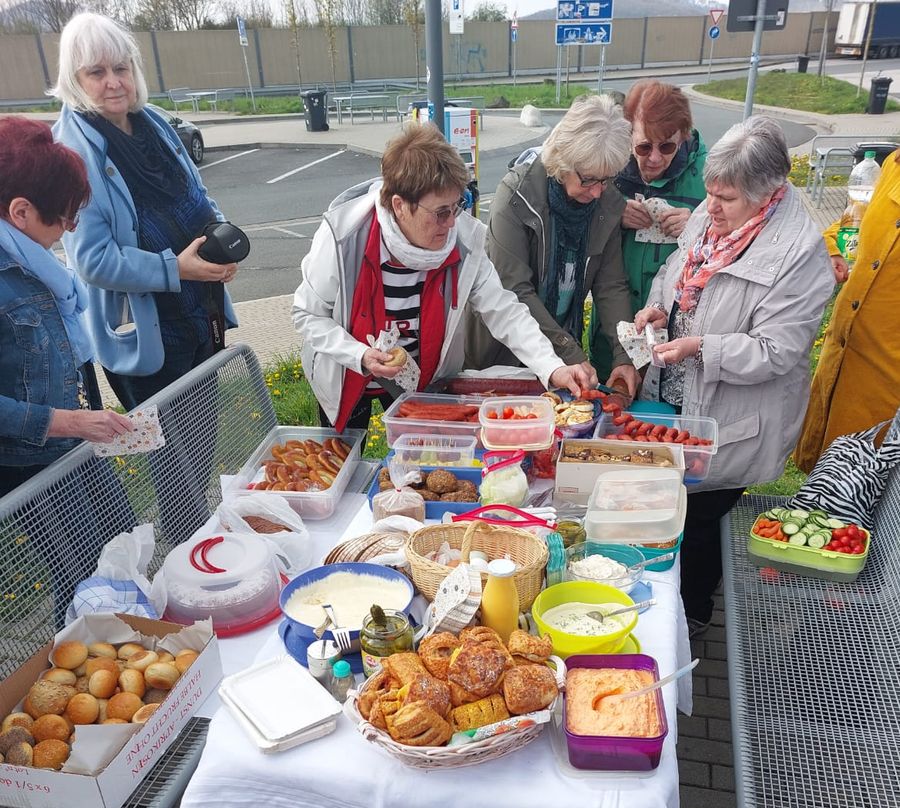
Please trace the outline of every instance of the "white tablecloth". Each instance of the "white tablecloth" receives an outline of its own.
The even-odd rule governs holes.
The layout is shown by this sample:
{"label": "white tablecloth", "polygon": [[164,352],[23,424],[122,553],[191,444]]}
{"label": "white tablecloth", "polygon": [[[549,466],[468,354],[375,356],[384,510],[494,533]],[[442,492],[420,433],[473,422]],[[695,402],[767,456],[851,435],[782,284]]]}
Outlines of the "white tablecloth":
{"label": "white tablecloth", "polygon": [[[679,801],[675,744],[677,737],[676,703],[687,714],[691,709],[690,677],[684,677],[678,687],[672,684],[663,689],[669,728],[659,768],[650,775],[564,774],[550,745],[549,727],[530,745],[503,758],[468,768],[425,772],[405,766],[362,739],[349,720],[341,716],[334,734],[271,756],[259,752],[215,695],[206,700],[200,714],[213,716],[203,757],[181,801],[182,808],[235,808],[239,806],[277,808],[333,806],[419,808],[464,804],[473,808],[542,808],[577,805],[581,808],[677,808]],[[648,573],[658,603],[640,617],[636,633],[644,652],[657,659],[661,676],[690,661],[686,622],[678,591],[678,564],[668,573]],[[336,516],[327,522],[309,523],[319,560],[338,541],[366,532],[372,520],[363,495],[346,495]],[[225,675],[284,653],[275,624],[249,635],[220,641]]]}

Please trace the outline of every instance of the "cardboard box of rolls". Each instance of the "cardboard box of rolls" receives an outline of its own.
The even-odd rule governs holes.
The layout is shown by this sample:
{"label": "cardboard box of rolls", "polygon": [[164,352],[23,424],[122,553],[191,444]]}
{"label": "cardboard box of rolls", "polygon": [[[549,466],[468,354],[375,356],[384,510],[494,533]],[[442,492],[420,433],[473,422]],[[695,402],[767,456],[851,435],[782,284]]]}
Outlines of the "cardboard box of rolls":
{"label": "cardboard box of rolls", "polygon": [[188,627],[128,615],[96,614],[79,618],[4,680],[0,696],[0,804],[45,808],[120,808],[223,676],[218,646],[209,620]]}

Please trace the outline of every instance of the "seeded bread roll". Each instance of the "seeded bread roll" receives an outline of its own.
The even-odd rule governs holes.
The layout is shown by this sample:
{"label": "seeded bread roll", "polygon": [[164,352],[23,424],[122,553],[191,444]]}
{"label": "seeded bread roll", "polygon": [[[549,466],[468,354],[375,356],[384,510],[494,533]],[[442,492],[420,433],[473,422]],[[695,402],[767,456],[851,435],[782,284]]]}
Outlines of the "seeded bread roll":
{"label": "seeded bread roll", "polygon": [[46,714],[54,714],[61,715],[65,710],[69,700],[69,693],[64,686],[50,681],[40,680],[30,687],[26,701],[26,710],[34,719]]}
{"label": "seeded bread roll", "polygon": [[34,745],[34,739],[31,733],[22,727],[11,727],[11,728],[0,734],[0,753],[8,757],[9,750],[16,745],[20,743],[25,743],[29,745]]}
{"label": "seeded bread roll", "polygon": [[60,770],[65,762],[68,758],[70,750],[68,744],[63,741],[54,739],[49,739],[39,743],[34,747],[33,754],[33,766],[37,768],[44,768],[56,770]]}
{"label": "seeded bread roll", "polygon": [[32,731],[35,740],[39,742],[53,739],[65,741],[69,738],[71,731],[68,723],[63,716],[53,715],[46,715],[37,719],[33,724]]}
{"label": "seeded bread roll", "polygon": [[24,712],[15,712],[5,717],[0,726],[0,732],[4,732],[14,726],[18,726],[30,731],[33,724],[34,720],[31,716]]}

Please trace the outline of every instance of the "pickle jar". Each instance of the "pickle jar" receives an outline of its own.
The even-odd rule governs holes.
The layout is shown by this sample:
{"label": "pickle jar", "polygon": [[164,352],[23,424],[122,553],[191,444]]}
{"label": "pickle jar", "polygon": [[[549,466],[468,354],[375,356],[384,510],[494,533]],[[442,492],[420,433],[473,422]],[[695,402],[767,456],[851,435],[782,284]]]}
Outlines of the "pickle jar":
{"label": "pickle jar", "polygon": [[395,653],[413,651],[413,629],[406,615],[400,611],[373,607],[372,613],[365,617],[359,636],[364,675],[369,677],[381,671],[381,661]]}
{"label": "pickle jar", "polygon": [[558,523],[557,529],[563,538],[563,543],[566,548],[578,543],[586,541],[587,536],[584,528],[581,522],[576,520],[565,520]]}

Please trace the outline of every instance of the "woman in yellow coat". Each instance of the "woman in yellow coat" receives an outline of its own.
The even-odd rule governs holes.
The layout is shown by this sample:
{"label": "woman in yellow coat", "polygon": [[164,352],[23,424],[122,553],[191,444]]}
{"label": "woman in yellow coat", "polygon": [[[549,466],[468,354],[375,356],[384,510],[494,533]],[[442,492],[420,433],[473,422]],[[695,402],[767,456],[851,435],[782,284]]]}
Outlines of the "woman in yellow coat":
{"label": "woman in yellow coat", "polygon": [[[808,473],[834,438],[866,429],[892,417],[900,406],[900,328],[897,321],[900,308],[900,154],[900,149],[884,160],[881,177],[861,224],[857,260],[836,300],[831,322],[827,330],[811,393],[802,433],[795,452],[796,465]],[[823,233],[837,278],[846,272],[846,265],[836,245],[837,222]]]}

